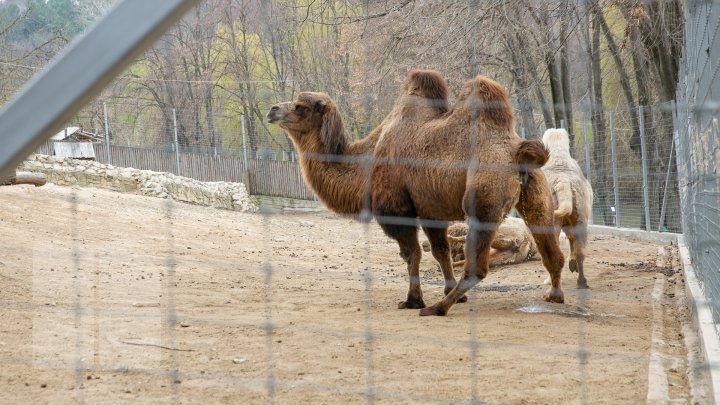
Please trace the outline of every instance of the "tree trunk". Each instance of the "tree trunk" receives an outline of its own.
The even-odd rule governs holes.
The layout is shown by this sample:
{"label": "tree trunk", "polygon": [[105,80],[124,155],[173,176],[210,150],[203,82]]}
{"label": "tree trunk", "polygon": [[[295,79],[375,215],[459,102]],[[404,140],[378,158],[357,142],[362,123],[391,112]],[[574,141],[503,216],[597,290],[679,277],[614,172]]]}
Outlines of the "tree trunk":
{"label": "tree trunk", "polygon": [[553,54],[549,53],[546,57],[546,65],[548,70],[548,74],[550,82],[551,95],[553,104],[553,108],[555,121],[553,126],[556,128],[561,128],[561,122],[566,120],[564,108],[565,104],[563,96],[563,92],[560,77],[560,70]]}
{"label": "tree trunk", "polygon": [[569,67],[567,46],[568,42],[567,33],[568,24],[570,21],[570,15],[567,1],[564,5],[565,10],[564,14],[565,18],[561,18],[560,41],[561,41],[560,56],[560,71],[563,102],[563,110],[565,118],[565,126],[569,135],[570,146],[573,147],[574,143],[573,118],[572,107],[572,100],[570,80],[570,71]]}
{"label": "tree trunk", "polygon": [[[533,84],[535,95],[543,115],[543,120],[546,128],[553,128],[553,123],[552,112],[548,105],[547,100],[543,91],[543,86],[533,63],[527,63],[527,72]],[[530,55],[529,48],[524,38],[520,33],[516,34],[517,43],[520,55]]]}
{"label": "tree trunk", "polygon": [[593,130],[593,148],[592,152],[593,162],[590,166],[596,169],[591,176],[593,183],[593,188],[598,204],[601,208],[602,221],[604,225],[611,225],[613,216],[609,208],[610,204],[608,189],[607,162],[606,130],[603,101],[600,46],[602,11],[599,7],[594,7],[592,27],[591,48],[592,92],[592,112],[591,119]]}
{"label": "tree trunk", "polygon": [[47,180],[47,176],[42,173],[22,172],[18,172],[11,176],[5,177],[0,179],[0,185],[32,184],[38,187],[46,184]]}
{"label": "tree trunk", "polygon": [[533,114],[533,109],[527,89],[529,89],[527,74],[524,59],[519,56],[517,51],[518,47],[516,43],[510,37],[504,42],[510,55],[513,66],[510,71],[516,84],[518,101],[520,110],[520,116],[522,127],[525,131],[524,136],[529,139],[537,137],[535,129],[535,124]]}

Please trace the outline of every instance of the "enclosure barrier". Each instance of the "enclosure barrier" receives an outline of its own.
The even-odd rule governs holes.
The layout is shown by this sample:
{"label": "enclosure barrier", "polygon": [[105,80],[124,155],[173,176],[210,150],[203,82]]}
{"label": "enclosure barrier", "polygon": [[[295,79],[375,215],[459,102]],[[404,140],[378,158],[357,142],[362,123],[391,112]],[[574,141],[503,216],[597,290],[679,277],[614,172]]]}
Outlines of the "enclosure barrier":
{"label": "enclosure barrier", "polygon": [[[236,320],[196,318],[197,323],[234,328],[231,333],[238,333],[239,327],[247,327],[255,333],[257,328],[265,342],[256,355],[263,357],[265,367],[254,377],[197,374],[186,376],[199,380],[216,379],[262,391],[267,402],[273,402],[283,389],[306,389],[329,395],[361,395],[369,404],[379,399],[423,402],[439,399],[401,391],[403,387],[385,391],[378,390],[378,383],[388,376],[378,374],[379,359],[375,348],[381,343],[398,344],[397,336],[390,339],[377,333],[383,323],[374,318],[374,288],[380,281],[370,265],[361,268],[359,272],[364,283],[364,299],[358,304],[358,321],[354,329],[326,331],[307,324],[293,330],[327,338],[352,339],[363,345],[360,362],[364,362],[364,375],[354,376],[354,387],[350,392],[338,391],[331,383],[300,387],[289,385],[279,374],[279,354],[281,340],[274,338],[282,329],[273,306],[279,301],[275,288],[280,268],[275,258],[273,242],[281,236],[271,234],[268,225],[274,215],[265,211],[262,218],[266,227],[261,235],[263,287],[258,306],[263,308],[262,320],[253,319],[241,324]],[[612,127],[609,154],[606,144],[590,143],[593,138],[586,123],[576,134],[582,134],[582,142],[576,142],[576,155],[598,193],[599,204],[594,209],[595,222],[620,227],[623,221],[632,221],[632,226],[645,229],[675,229],[679,210],[673,209],[673,165],[664,162],[672,162],[674,144],[660,141],[661,137],[647,138],[647,122],[641,122],[639,150],[619,144],[617,134],[622,129]],[[130,313],[142,319],[143,325],[161,341],[166,354],[149,356],[129,369],[115,359],[102,363],[100,369],[138,374],[150,378],[160,374],[167,378],[173,400],[180,401],[178,393],[183,371],[177,360],[185,349],[177,346],[177,337],[174,331],[179,322],[176,304],[180,297],[176,297],[178,262],[175,229],[172,222],[175,207],[169,199],[165,206],[167,254],[156,267],[162,268],[165,277],[151,293],[163,296],[163,309],[154,310],[138,306],[131,310],[105,311],[104,316],[122,318]],[[43,316],[61,314],[63,323],[40,318],[33,336],[39,344],[33,366],[42,369],[73,367],[80,383],[86,370],[85,355],[92,350],[83,339],[84,293],[98,283],[80,273],[80,268],[90,260],[100,261],[88,255],[78,243],[74,243],[66,258],[81,277],[67,287],[75,292],[72,307],[44,310]],[[710,199],[717,196],[717,183],[711,186],[704,183],[701,191],[691,188],[712,176],[708,167],[699,177],[695,175],[697,158],[692,152],[700,145],[705,153],[716,150],[717,129],[712,140],[702,139],[698,144],[682,145],[681,134],[675,137],[681,169],[680,190],[690,189],[688,194],[682,194],[682,204],[690,210],[682,219],[686,230],[704,227],[705,238],[694,244],[694,250],[712,251],[716,261],[717,234],[717,205]],[[107,129],[105,150],[97,149],[96,154],[115,164],[146,166],[157,164],[159,169],[211,179],[220,176],[234,177],[252,184],[253,160],[241,155],[213,166],[201,157],[182,152],[176,137],[171,152],[143,151],[135,153],[129,146],[114,152]],[[511,345],[495,342],[482,342],[477,338],[481,327],[477,288],[468,292],[470,311],[462,336],[440,343],[455,345],[467,355],[460,364],[468,369],[468,397],[473,404],[483,400],[479,376],[483,344],[500,352]],[[588,394],[592,381],[588,374],[588,359],[592,357],[587,348],[588,332],[583,312],[569,313],[579,322],[567,321],[563,324],[578,328],[579,339],[566,366],[579,376],[574,387],[582,404],[590,401]],[[52,355],[53,346],[46,344],[65,331],[64,325],[71,325],[76,336],[74,351],[67,356],[68,362],[51,363],[44,360]],[[284,182],[299,172],[294,162],[264,166],[258,164],[257,177],[265,179],[281,178]],[[54,256],[49,251],[41,249],[34,252],[39,264],[33,268],[38,284],[36,294],[42,296],[42,285],[56,280],[57,274],[49,274],[50,264],[42,261]],[[77,196],[73,194],[70,199],[71,220],[69,226],[73,241],[79,241],[81,234]],[[378,221],[402,225],[444,226],[436,221],[416,221],[411,218],[390,218],[378,217]],[[373,247],[367,222],[362,237],[364,244],[356,255],[368,263]],[[614,361],[639,362],[647,359],[634,353],[621,353]],[[543,347],[529,345],[523,348],[527,354],[546,356],[548,351]],[[265,193],[281,192],[291,187],[289,183],[268,185]],[[576,302],[581,310],[585,304],[586,294],[580,290]],[[437,341],[421,337],[413,342],[437,346]],[[611,123],[622,120],[622,112],[610,117]],[[415,161],[407,165],[428,165],[432,162]],[[367,206],[360,219],[369,220]],[[111,298],[120,299],[127,293],[122,291]],[[82,403],[82,389],[74,393]],[[243,359],[232,359],[233,364],[243,364]],[[688,113],[678,112],[679,122]],[[472,223],[476,227],[485,228],[488,224]],[[410,335],[402,337],[400,343],[405,344]],[[662,107],[658,111],[667,112],[673,109]],[[198,173],[192,173],[193,168],[202,168]],[[8,162],[22,157],[13,155]],[[469,171],[478,169],[469,163]],[[702,213],[714,209],[714,214]],[[661,117],[654,122],[664,122]]]}

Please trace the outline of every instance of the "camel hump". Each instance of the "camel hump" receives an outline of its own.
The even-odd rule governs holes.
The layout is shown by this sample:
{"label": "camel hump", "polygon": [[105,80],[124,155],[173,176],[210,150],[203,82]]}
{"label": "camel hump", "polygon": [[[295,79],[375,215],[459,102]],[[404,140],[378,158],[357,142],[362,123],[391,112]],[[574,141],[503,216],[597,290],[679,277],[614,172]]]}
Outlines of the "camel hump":
{"label": "camel hump", "polygon": [[509,102],[509,97],[507,92],[502,85],[487,77],[480,75],[476,79],[476,90],[483,103],[482,112],[486,120],[494,124],[495,126],[512,130],[514,126],[514,115]]}
{"label": "camel hump", "polygon": [[444,112],[448,110],[448,105],[447,101],[448,95],[448,89],[446,81],[439,72],[432,70],[425,70],[413,69],[408,75],[403,86],[403,93],[415,95],[431,100],[435,101],[437,106]]}
{"label": "camel hump", "polygon": [[514,159],[515,163],[526,170],[532,170],[543,166],[549,160],[549,152],[546,146],[538,139],[531,139],[529,140],[524,140],[520,142],[515,151]]}

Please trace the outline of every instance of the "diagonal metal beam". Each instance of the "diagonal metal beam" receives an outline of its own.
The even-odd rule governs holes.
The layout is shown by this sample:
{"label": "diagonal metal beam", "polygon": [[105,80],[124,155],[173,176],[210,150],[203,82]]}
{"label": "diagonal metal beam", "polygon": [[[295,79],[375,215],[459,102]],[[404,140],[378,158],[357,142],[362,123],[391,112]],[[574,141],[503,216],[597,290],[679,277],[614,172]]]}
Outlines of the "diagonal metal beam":
{"label": "diagonal metal beam", "polygon": [[125,69],[134,59],[189,10],[197,4],[200,0],[124,0],[118,4],[89,31],[74,42],[42,72],[25,85],[19,94],[0,111],[0,177],[10,172],[45,140],[104,88],[111,80]]}

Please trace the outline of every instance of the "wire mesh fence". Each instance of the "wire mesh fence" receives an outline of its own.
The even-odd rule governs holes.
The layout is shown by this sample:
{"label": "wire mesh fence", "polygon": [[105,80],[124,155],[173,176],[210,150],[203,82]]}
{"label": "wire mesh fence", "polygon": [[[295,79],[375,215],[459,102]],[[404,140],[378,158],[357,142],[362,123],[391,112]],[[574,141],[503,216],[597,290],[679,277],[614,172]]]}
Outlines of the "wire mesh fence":
{"label": "wire mesh fence", "polygon": [[720,129],[718,125],[718,115],[720,95],[720,83],[717,53],[720,52],[719,20],[720,6],[717,2],[691,1],[686,4],[686,32],[687,45],[683,53],[677,97],[678,107],[677,118],[675,122],[677,157],[683,228],[685,237],[700,279],[704,282],[706,297],[711,306],[716,323],[720,322],[720,244],[718,237],[720,233],[720,188],[718,170],[720,163],[719,149]]}
{"label": "wire mesh fence", "polygon": [[[371,220],[372,165],[398,168],[388,180],[404,179],[420,169],[439,172],[427,188],[453,183],[457,171],[489,179],[508,178],[510,184],[473,190],[479,196],[465,205],[459,192],[429,199],[430,208],[444,207],[471,216],[465,241],[473,251],[497,224],[480,215],[491,206],[477,206],[498,193],[510,193],[516,178],[527,181],[519,166],[462,159],[366,159],[363,154],[343,159],[332,153],[307,153],[306,171],[338,165],[334,182],[317,174],[315,187],[336,195],[347,185],[356,221],[324,215],[300,216],[263,210],[257,215],[198,209],[173,202],[119,197],[77,188],[49,191],[36,197],[24,191],[8,191],[6,214],[12,234],[5,243],[3,278],[9,285],[4,308],[18,318],[1,337],[24,340],[19,351],[1,359],[10,370],[13,399],[24,399],[21,385],[70,391],[77,403],[108,398],[98,379],[120,400],[191,402],[486,402],[592,402],[596,397],[618,402],[695,401],[697,394],[687,381],[698,370],[718,365],[698,363],[685,348],[688,318],[683,309],[683,290],[676,285],[672,260],[659,244],[597,238],[593,241],[591,289],[575,288],[575,276],[564,270],[566,306],[542,303],[544,271],[539,261],[511,266],[498,265],[483,282],[473,287],[485,274],[466,274],[458,281],[468,295],[460,294],[450,320],[422,320],[397,309],[426,306],[419,286],[422,282],[427,302],[447,302],[454,281],[441,247],[430,253],[440,264],[421,262],[417,232],[421,227],[431,243],[450,221],[432,212],[420,220],[410,204],[401,211],[375,212],[374,218],[400,245],[389,240]],[[590,223],[657,231],[701,230],[693,247],[712,251],[708,269],[716,262],[716,188],[692,189],[701,180],[712,181],[711,165],[699,162],[718,142],[717,120],[700,119],[713,135],[688,143],[673,134],[673,105],[658,105],[631,111],[607,111],[600,121],[588,118],[574,124],[572,153],[596,192]],[[302,180],[293,145],[281,131],[208,108],[182,109],[148,107],[132,102],[95,104],[76,120],[98,138],[94,152],[98,160],[120,165],[167,171],[208,181],[245,181],[253,193],[312,199]],[[472,128],[465,132],[473,149],[485,134]],[[465,257],[468,269],[485,267],[484,257]],[[680,196],[673,159],[676,147],[680,169]],[[26,208],[36,207],[39,219],[27,219]],[[536,234],[554,235],[555,229],[535,227]],[[442,153],[437,142],[427,148]],[[29,228],[31,235],[15,231]]]}
{"label": "wire mesh fence", "polygon": [[[101,121],[78,117],[79,122],[69,124],[95,134],[95,155],[98,161],[119,166],[170,172],[204,181],[244,181],[252,194],[312,200],[314,196],[301,177],[297,152],[287,136],[263,131],[248,135],[244,116],[211,115],[191,129],[179,123],[192,121],[186,112],[170,110],[165,120],[158,115],[140,125],[117,117],[117,108],[109,103],[99,103],[97,110],[103,112]],[[674,157],[672,105],[646,106],[634,111],[605,109],[603,130],[598,130],[587,116],[575,125],[572,155],[577,159],[596,194],[593,207],[592,224],[666,232],[680,232],[679,198]],[[53,153],[49,144],[39,149],[40,153]],[[139,111],[131,112],[124,107],[125,113],[135,117],[143,114]],[[525,128],[517,127],[518,134],[530,133]],[[185,134],[176,139],[175,133]],[[94,123],[101,126],[90,128]]]}

